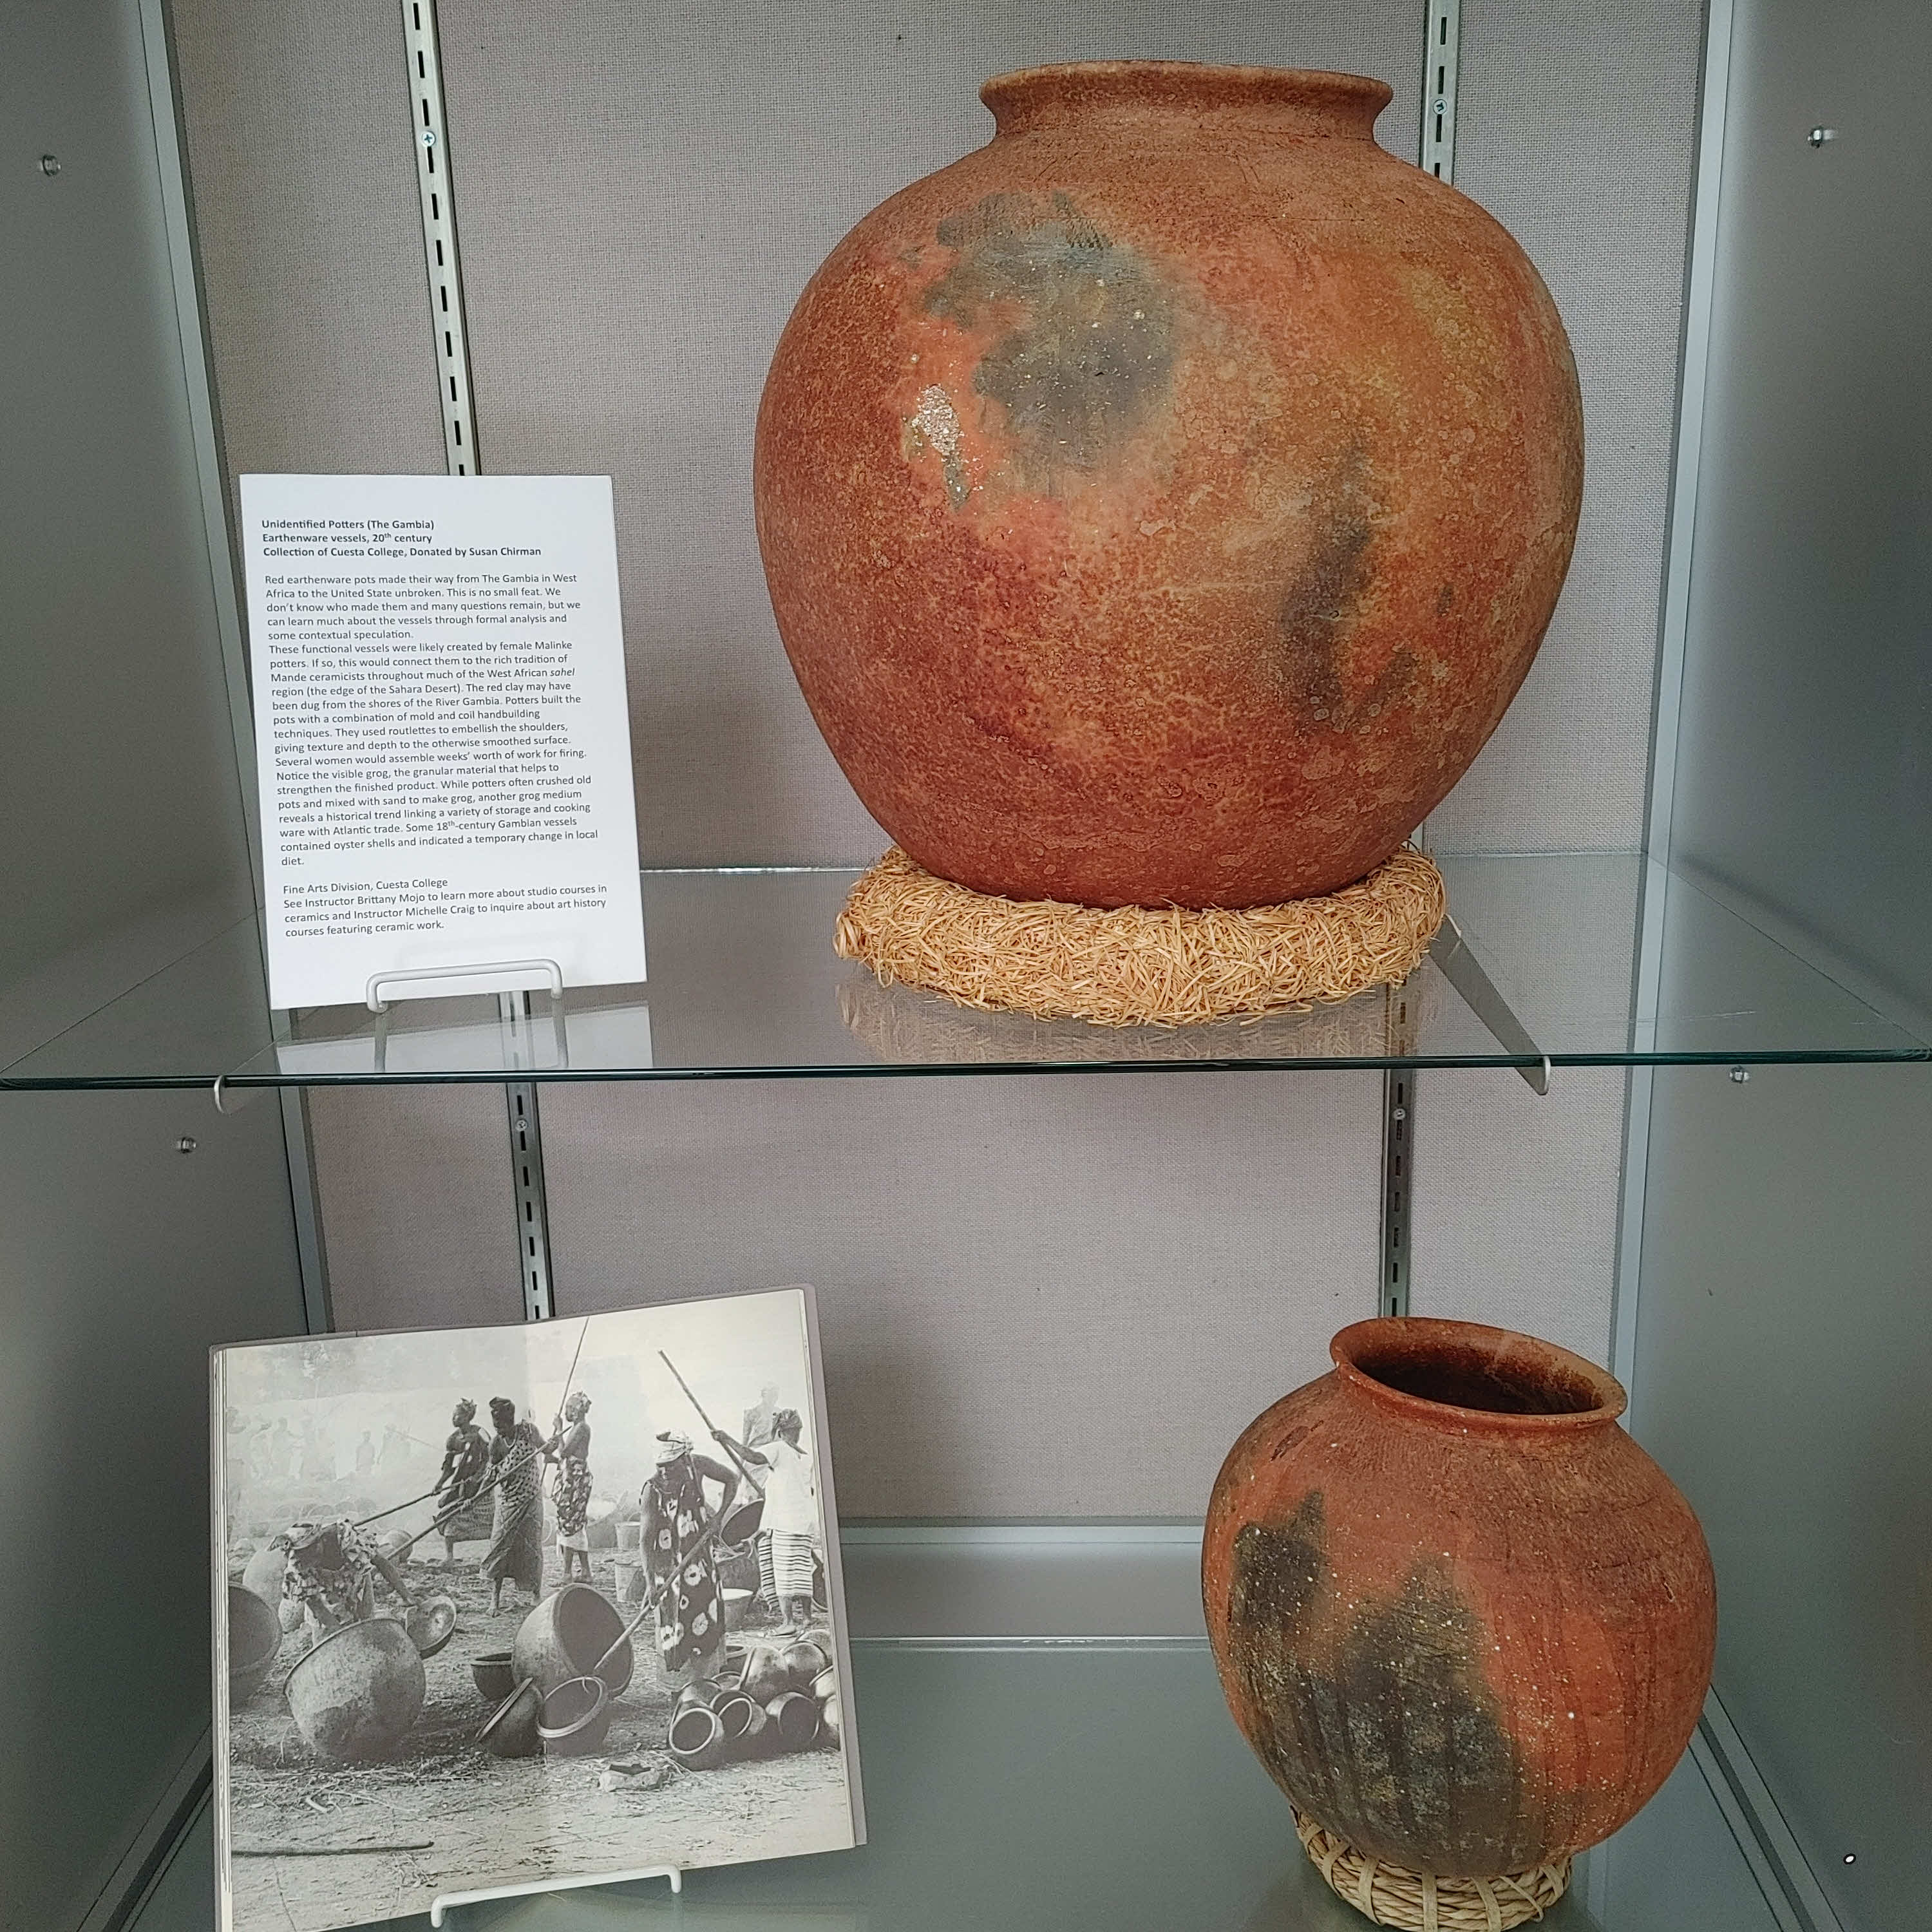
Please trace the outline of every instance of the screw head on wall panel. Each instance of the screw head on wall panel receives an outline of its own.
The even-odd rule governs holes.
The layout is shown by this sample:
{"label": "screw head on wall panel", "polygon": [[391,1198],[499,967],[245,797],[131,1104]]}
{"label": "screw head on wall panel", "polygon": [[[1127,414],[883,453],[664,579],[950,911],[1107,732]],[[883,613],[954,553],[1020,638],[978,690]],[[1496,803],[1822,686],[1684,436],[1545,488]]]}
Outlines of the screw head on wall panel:
{"label": "screw head on wall panel", "polygon": [[1814,149],[1820,148],[1826,143],[1838,138],[1838,131],[1835,128],[1820,125],[1812,128],[1807,134],[1808,144]]}
{"label": "screw head on wall panel", "polygon": [[1730,1078],[1733,1083],[1741,1084],[1748,1082],[1750,1077],[1749,1070],[1742,1066],[1733,1066],[1730,1071]]}
{"label": "screw head on wall panel", "polygon": [[61,170],[61,163],[58,158],[51,154],[44,154],[39,158],[38,165],[44,175],[50,177],[58,175]]}
{"label": "screw head on wall panel", "polygon": [[424,128],[420,132],[419,139],[422,145],[426,148],[433,148],[436,143],[436,136],[434,129]]}
{"label": "screw head on wall panel", "polygon": [[190,1154],[196,1150],[198,1143],[194,1137],[184,1135],[178,1138],[176,1144],[176,1151],[182,1155]]}

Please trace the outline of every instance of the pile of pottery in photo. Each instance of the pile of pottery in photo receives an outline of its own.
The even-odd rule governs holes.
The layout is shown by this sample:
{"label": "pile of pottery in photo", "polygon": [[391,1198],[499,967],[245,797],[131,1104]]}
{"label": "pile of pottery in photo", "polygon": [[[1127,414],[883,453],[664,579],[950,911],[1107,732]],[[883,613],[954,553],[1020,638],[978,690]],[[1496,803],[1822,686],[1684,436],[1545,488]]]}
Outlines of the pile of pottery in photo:
{"label": "pile of pottery in photo", "polygon": [[764,1643],[752,1646],[736,1680],[697,1680],[680,1690],[672,1713],[667,1742],[675,1760],[687,1769],[707,1769],[726,1762],[803,1750],[821,1742],[836,1747],[841,1742],[842,1718],[836,1676],[826,1646],[802,1639],[780,1649]]}

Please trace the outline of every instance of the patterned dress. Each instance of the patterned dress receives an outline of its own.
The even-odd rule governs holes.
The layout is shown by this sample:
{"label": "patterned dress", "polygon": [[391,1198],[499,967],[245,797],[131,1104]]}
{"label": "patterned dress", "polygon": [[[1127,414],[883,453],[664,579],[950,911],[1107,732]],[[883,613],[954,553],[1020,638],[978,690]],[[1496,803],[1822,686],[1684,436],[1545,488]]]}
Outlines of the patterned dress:
{"label": "patterned dress", "polygon": [[588,1551],[587,1516],[592,1492],[592,1482],[587,1461],[592,1434],[587,1424],[580,1420],[565,1434],[560,1442],[554,1492],[556,1519],[556,1539],[560,1549]]}
{"label": "patterned dress", "polygon": [[286,1535],[274,1540],[286,1552],[283,1588],[284,1598],[300,1605],[316,1639],[340,1625],[371,1618],[375,1615],[374,1551],[366,1538],[350,1522],[344,1520],[322,1526],[322,1533],[298,1552],[290,1549]]}
{"label": "patterned dress", "polygon": [[501,1475],[496,1490],[490,1544],[481,1565],[482,1574],[491,1581],[502,1578],[536,1594],[541,1592],[543,1568],[542,1460],[542,1436],[526,1419],[514,1424],[508,1436],[499,1432],[490,1442],[490,1456],[493,1474]]}
{"label": "patterned dress", "polygon": [[714,1675],[722,1659],[725,1640],[722,1596],[715,1560],[715,1539],[706,1538],[712,1522],[702,1486],[706,1477],[729,1488],[733,1474],[704,1456],[687,1455],[656,1470],[640,1493],[640,1546],[650,1593],[658,1598],[657,1641],[661,1673],[666,1684],[679,1684]]}
{"label": "patterned dress", "polygon": [[444,1486],[435,1527],[450,1542],[482,1539],[492,1534],[494,1515],[490,1498],[482,1494],[491,1464],[488,1440],[481,1429],[471,1424],[453,1430],[447,1439],[442,1478]]}

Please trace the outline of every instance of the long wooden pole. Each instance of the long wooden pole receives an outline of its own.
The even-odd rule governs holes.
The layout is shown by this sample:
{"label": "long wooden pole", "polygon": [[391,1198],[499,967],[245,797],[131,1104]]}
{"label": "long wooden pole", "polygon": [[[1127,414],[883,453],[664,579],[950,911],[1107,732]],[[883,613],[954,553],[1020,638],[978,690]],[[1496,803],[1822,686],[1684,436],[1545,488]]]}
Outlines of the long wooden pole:
{"label": "long wooden pole", "polygon": [[[512,1457],[507,1459],[502,1468],[466,1501],[464,1508],[481,1499],[500,1485],[507,1476],[527,1461],[532,1452],[526,1446]],[[584,1318],[567,1377],[556,1418],[557,1426],[560,1429],[563,1407],[567,1403],[587,1331],[590,1317]],[[416,1544],[435,1531],[447,1512],[439,1512],[436,1519],[404,1544],[399,1554],[406,1553]],[[413,1500],[418,1502],[439,1492],[434,1490]],[[392,1510],[379,1513],[383,1516],[410,1505],[398,1504]],[[362,1520],[364,1523],[380,1520],[377,1516]]]}
{"label": "long wooden pole", "polygon": [[[698,1414],[706,1430],[716,1440],[723,1433],[717,1430],[687,1383],[663,1351],[658,1350],[659,1356]],[[761,1485],[728,1438],[720,1442],[744,1480],[756,1490],[761,1490]]]}

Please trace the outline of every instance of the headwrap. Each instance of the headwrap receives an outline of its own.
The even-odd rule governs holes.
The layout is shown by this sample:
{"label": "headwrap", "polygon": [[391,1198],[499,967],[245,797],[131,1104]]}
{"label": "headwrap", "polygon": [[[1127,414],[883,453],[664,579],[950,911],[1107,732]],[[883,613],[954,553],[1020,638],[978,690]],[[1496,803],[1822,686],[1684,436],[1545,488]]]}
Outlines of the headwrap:
{"label": "headwrap", "polygon": [[490,1398],[490,1408],[493,1421],[500,1430],[515,1420],[515,1404],[508,1397]]}
{"label": "headwrap", "polygon": [[299,1520],[290,1525],[281,1540],[290,1553],[297,1555],[314,1548],[340,1532],[346,1526],[338,1521],[322,1518]]}
{"label": "headwrap", "polygon": [[591,1406],[591,1398],[581,1390],[572,1393],[566,1402],[563,1412],[566,1419],[574,1422],[581,1418]]}
{"label": "headwrap", "polygon": [[466,1397],[459,1400],[453,1412],[452,1422],[456,1426],[460,1427],[472,1421],[476,1414],[476,1405],[473,1401]]}
{"label": "headwrap", "polygon": [[672,1431],[658,1432],[656,1456],[656,1466],[661,1468],[667,1466],[692,1451],[692,1444],[689,1438]]}
{"label": "headwrap", "polygon": [[789,1432],[802,1432],[802,1418],[796,1409],[788,1408],[778,1410],[772,1418],[774,1431],[782,1435]]}

